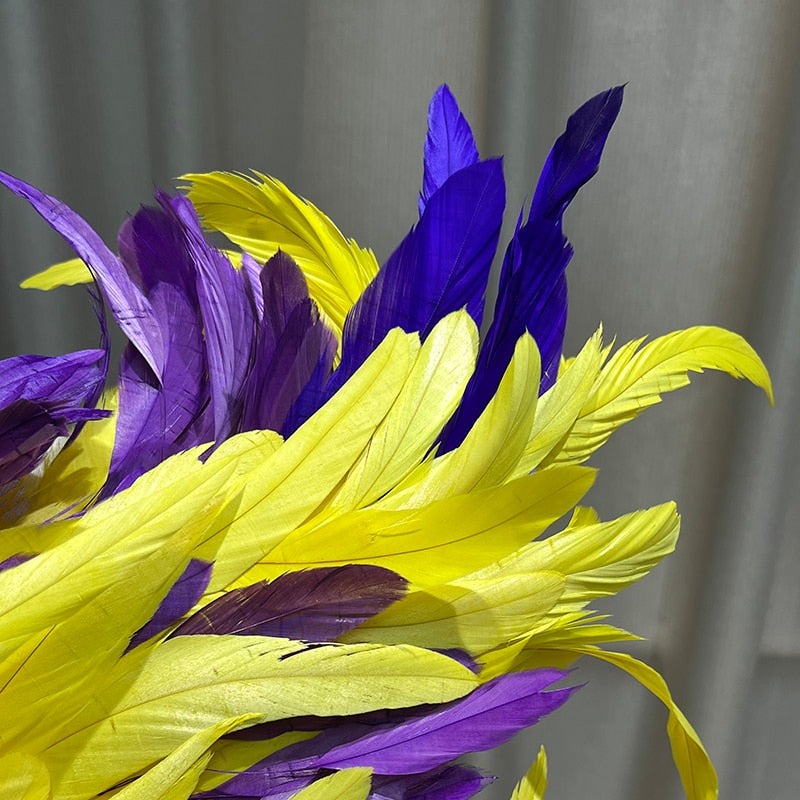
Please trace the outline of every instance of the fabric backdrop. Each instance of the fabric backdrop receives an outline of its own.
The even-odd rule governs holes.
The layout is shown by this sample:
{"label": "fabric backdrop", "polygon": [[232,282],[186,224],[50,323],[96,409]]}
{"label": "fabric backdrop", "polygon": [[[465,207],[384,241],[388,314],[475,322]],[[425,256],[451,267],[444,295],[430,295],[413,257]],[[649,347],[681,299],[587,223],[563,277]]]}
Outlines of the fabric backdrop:
{"label": "fabric backdrop", "polygon": [[[618,624],[648,637],[630,650],[661,669],[716,762],[725,799],[796,798],[800,780],[796,727],[800,712],[800,563],[797,399],[800,395],[800,2],[789,0],[530,2],[451,0],[218,2],[73,0],[67,3],[0,0],[0,167],[61,198],[92,222],[110,243],[122,218],[185,171],[256,169],[275,175],[329,213],[343,231],[385,258],[415,220],[427,100],[440,82],[448,81],[473,125],[483,155],[504,153],[511,217],[531,192],[538,170],[571,111],[595,92],[627,81],[625,102],[598,174],[569,210],[564,226],[577,251],[569,270],[571,301],[566,352],[575,352],[600,321],[620,341],[705,322],[729,327],[747,336],[771,369],[777,402],[774,410],[754,388],[708,373],[621,432],[599,454],[600,477],[590,499],[604,517],[675,498],[683,515],[678,553],[643,582],[604,606]],[[552,798],[680,798],[664,730],[666,714],[639,686],[610,667],[581,662],[574,680],[588,683],[565,708],[481,763],[505,775],[486,795],[505,799],[542,742],[549,752]],[[96,343],[96,325],[80,289],[45,295],[18,290],[19,280],[70,253],[23,202],[0,194],[0,358],[19,352],[58,353]]]}

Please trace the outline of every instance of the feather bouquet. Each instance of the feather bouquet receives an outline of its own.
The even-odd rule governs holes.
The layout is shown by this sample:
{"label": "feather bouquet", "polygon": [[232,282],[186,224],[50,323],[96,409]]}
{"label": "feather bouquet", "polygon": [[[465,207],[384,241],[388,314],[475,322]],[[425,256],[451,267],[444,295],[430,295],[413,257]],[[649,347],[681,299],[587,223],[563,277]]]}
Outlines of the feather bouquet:
{"label": "feather bouquet", "polygon": [[[622,100],[621,86],[593,97],[573,114],[548,156],[528,210],[521,214],[504,254],[494,310],[484,307],[506,201],[501,161],[480,158],[471,130],[446,85],[430,102],[418,221],[382,266],[311,204],[266,175],[217,173],[184,175],[181,195],[162,194],[123,223],[114,253],[82,218],[54,198],[3,172],[0,182],[29,202],[78,254],[23,284],[41,289],[87,282],[99,322],[101,347],[62,356],[19,356],[0,363],[0,796],[30,800],[245,798],[452,799],[473,797],[492,779],[459,759],[503,742],[572,698],[577,673],[564,671],[583,655],[601,659],[629,673],[664,702],[675,763],[691,800],[716,796],[716,776],[702,744],[654,669],[606,645],[635,638],[588,607],[640,579],[674,548],[680,522],[671,502],[606,521],[580,503],[596,476],[584,462],[621,426],[706,367],[748,379],[771,396],[770,378],[758,356],[740,336],[718,328],[698,327],[612,349],[598,332],[570,359],[561,354],[567,308],[565,269],[573,253],[562,229],[562,213],[595,171]],[[547,781],[543,750],[513,795],[517,800],[542,798]],[[105,388],[110,358],[106,311],[127,339],[114,388]],[[217,250],[205,238],[207,229],[225,234],[231,249]]]}

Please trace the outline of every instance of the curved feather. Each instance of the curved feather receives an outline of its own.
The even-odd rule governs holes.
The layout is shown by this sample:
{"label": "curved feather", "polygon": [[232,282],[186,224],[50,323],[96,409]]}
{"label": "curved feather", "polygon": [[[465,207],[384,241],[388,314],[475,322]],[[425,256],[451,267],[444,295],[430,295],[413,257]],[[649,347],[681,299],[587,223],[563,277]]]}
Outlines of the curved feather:
{"label": "curved feather", "polygon": [[773,399],[770,379],[764,364],[749,344],[739,335],[717,327],[698,326],[660,337],[641,347],[643,339],[630,342],[619,348],[603,367],[576,420],[562,444],[548,456],[547,462],[557,464],[582,463],[609,438],[617,428],[636,417],[645,408],[660,402],[662,393],[689,385],[689,371],[701,372],[705,369],[717,369],[738,378],[745,378],[764,390],[771,403]]}
{"label": "curved feather", "polygon": [[115,319],[130,341],[134,343],[158,379],[161,375],[164,353],[159,330],[145,324],[152,312],[148,300],[127,273],[118,257],[112,253],[95,231],[77,214],[55,198],[0,170],[0,182],[16,194],[26,200],[54,230],[60,234],[90,268]]}
{"label": "curved feather", "polygon": [[311,294],[340,339],[345,318],[349,310],[378,271],[378,265],[372,252],[361,248],[352,240],[347,240],[330,220],[311,203],[295,195],[277,179],[255,172],[251,175],[214,172],[205,174],[186,174],[181,179],[188,182],[188,195],[206,227],[219,231],[263,264],[280,249],[295,259],[305,274]]}

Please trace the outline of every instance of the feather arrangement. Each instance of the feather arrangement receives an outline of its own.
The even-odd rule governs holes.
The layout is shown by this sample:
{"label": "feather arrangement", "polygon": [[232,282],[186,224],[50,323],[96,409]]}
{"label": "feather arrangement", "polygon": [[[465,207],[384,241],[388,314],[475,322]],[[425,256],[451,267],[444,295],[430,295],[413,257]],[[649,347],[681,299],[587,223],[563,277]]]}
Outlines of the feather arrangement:
{"label": "feather arrangement", "polygon": [[[561,353],[567,308],[565,271],[573,251],[562,230],[563,211],[595,172],[622,101],[621,86],[594,96],[568,119],[506,249],[494,309],[486,308],[486,288],[504,213],[505,191],[501,161],[481,158],[469,125],[446,85],[430,103],[418,221],[380,269],[371,251],[346,238],[322,212],[272,177],[223,173],[184,175],[181,195],[162,194],[122,224],[115,254],[82,218],[55,198],[3,172],[0,182],[27,201],[78,255],[25,282],[40,289],[87,282],[98,306],[101,347],[60,356],[19,356],[0,363],[0,795],[28,800],[297,798],[301,800],[454,800],[475,796],[492,780],[459,759],[497,745],[563,705],[579,688],[566,668],[583,656],[603,659],[633,676],[665,704],[674,760],[690,800],[716,797],[716,775],[700,740],[654,669],[606,645],[637,637],[602,620],[588,605],[639,580],[673,550],[679,517],[670,503],[604,521],[580,503],[596,475],[585,463],[615,430],[703,369],[719,369],[772,393],[766,368],[741,336],[704,326],[611,349],[598,331],[571,360]],[[115,387],[103,391],[110,358],[104,308],[127,337]],[[544,750],[513,792],[514,800],[541,800],[548,783]],[[207,242],[205,229],[225,234],[233,250],[221,251]],[[550,526],[572,510],[570,521],[553,533]],[[484,315],[492,317],[484,338],[478,334]]]}

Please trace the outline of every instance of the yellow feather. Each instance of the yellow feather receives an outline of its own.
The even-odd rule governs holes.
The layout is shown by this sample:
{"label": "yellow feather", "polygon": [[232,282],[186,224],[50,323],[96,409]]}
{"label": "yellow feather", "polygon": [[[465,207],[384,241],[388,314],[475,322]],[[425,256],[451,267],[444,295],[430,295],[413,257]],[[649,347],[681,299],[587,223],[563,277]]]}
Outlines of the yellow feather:
{"label": "yellow feather", "polygon": [[[301,524],[323,510],[329,498],[360,456],[397,397],[412,367],[419,348],[419,336],[395,330],[390,333],[356,373],[319,411],[255,468],[231,485],[229,515],[215,523],[210,541],[197,552],[198,557],[208,557],[207,550],[215,554],[216,564],[209,591],[215,592],[228,586]],[[230,451],[221,456],[217,453],[208,460],[210,465]]]}
{"label": "yellow feather", "polygon": [[445,421],[455,410],[474,367],[478,344],[478,334],[474,323],[465,310],[449,315],[439,322],[426,339],[402,388],[392,407],[370,441],[364,454],[351,471],[331,502],[332,510],[351,509],[371,503],[399,484],[413,468],[419,464],[433,444]]}
{"label": "yellow feather", "polygon": [[30,753],[12,752],[0,757],[0,797],[10,800],[50,800],[50,779],[48,771],[42,762]]}
{"label": "yellow feather", "polygon": [[143,775],[114,795],[117,800],[186,800],[196,789],[201,774],[208,764],[212,755],[208,750],[224,734],[252,723],[258,717],[244,715],[222,721],[193,735]]}
{"label": "yellow feather", "polygon": [[715,800],[718,796],[718,781],[714,767],[697,733],[674,701],[664,680],[656,670],[627,654],[606,651],[591,645],[564,649],[574,655],[588,655],[607,662],[628,673],[663,703],[669,711],[667,729],[674,761],[680,775],[687,800]]}
{"label": "yellow feather", "polygon": [[263,264],[280,248],[294,258],[305,274],[310,293],[340,338],[346,314],[378,271],[378,265],[373,252],[361,248],[352,240],[347,240],[330,220],[311,203],[295,195],[278,180],[256,172],[251,175],[213,172],[206,174],[189,174],[181,177],[188,182],[188,196],[207,227],[221,232]]}
{"label": "yellow feather", "polygon": [[476,688],[479,679],[468,669],[437,653],[406,646],[388,647],[377,645],[328,645],[311,648],[297,641],[254,636],[193,636],[170,639],[140,658],[135,651],[122,659],[95,690],[94,696],[72,723],[75,732],[53,744],[42,755],[59,799],[72,800],[90,796],[163,758],[196,733],[241,714],[256,714],[260,722],[307,715],[326,716],[355,714],[382,708],[394,708],[451,701]]}
{"label": "yellow feather", "polygon": [[540,376],[540,358],[534,339],[526,333],[517,343],[514,354],[497,391],[461,445],[454,450],[436,459],[421,472],[418,481],[412,475],[401,490],[391,493],[378,504],[382,508],[414,508],[433,501],[502,483],[512,471],[529,439],[536,406]]}
{"label": "yellow feather", "polygon": [[689,385],[688,371],[701,372],[705,369],[719,369],[737,378],[745,378],[764,390],[772,404],[773,400],[771,382],[763,362],[743,338],[729,331],[714,327],[693,327],[658,338],[640,348],[643,339],[630,342],[618,349],[602,369],[577,418],[561,446],[549,454],[548,463],[582,463],[609,438],[618,427],[635,418],[643,409],[660,402],[662,393]]}
{"label": "yellow feather", "polygon": [[544,747],[541,747],[538,753],[537,758],[526,775],[520,781],[516,786],[511,796],[511,800],[543,800],[547,786],[547,760]]}
{"label": "yellow feather", "polygon": [[33,275],[21,282],[21,288],[29,288],[47,291],[63,286],[84,284],[92,282],[93,277],[91,272],[83,260],[79,258],[74,258],[52,265],[48,268]]}
{"label": "yellow feather", "polygon": [[370,794],[372,769],[364,767],[354,767],[341,770],[315,781],[303,790],[291,796],[293,800],[366,800]]}
{"label": "yellow feather", "polygon": [[571,360],[551,388],[540,397],[530,436],[523,453],[513,472],[514,477],[529,473],[541,466],[553,449],[557,451],[579,415],[597,377],[602,363],[602,327],[586,343],[577,357]]}
{"label": "yellow feather", "polygon": [[288,569],[355,563],[374,563],[395,570],[418,585],[431,586],[457,578],[512,552],[542,532],[553,522],[575,505],[590,487],[594,477],[594,471],[578,468],[542,472],[499,486],[443,499],[417,509],[387,510],[368,508],[346,513],[315,526],[301,528],[289,534],[264,557],[257,568],[247,573],[242,582],[274,577]]}

